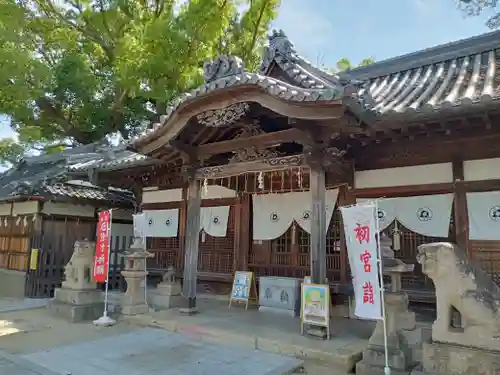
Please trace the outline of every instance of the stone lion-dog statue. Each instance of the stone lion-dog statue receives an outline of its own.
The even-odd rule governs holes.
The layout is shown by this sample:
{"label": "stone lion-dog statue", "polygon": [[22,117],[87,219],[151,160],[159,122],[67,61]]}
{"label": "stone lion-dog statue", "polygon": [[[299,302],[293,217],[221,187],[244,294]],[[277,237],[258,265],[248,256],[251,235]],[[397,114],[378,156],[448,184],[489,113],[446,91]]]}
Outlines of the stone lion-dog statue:
{"label": "stone lion-dog statue", "polygon": [[[435,341],[493,350],[500,350],[500,289],[490,276],[469,260],[466,253],[455,244],[442,242],[419,245],[417,259],[422,266],[422,272],[432,280],[435,286],[437,307],[437,318],[432,327],[432,340]],[[460,313],[463,328],[451,327],[452,306]]]}

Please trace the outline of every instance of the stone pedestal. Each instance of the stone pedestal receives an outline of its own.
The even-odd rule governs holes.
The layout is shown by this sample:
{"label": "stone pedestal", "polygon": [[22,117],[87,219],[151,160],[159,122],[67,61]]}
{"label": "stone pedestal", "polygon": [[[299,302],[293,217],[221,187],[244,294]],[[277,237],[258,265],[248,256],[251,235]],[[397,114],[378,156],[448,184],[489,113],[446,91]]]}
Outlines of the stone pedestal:
{"label": "stone pedestal", "polygon": [[[401,292],[397,293],[389,292],[385,292],[385,299],[388,350],[389,356],[389,366],[391,369],[391,374],[409,374],[413,368],[417,365],[420,359],[420,348],[422,340],[422,329],[416,327],[416,321],[414,312],[408,311],[408,299],[406,294]],[[370,338],[368,347],[363,353],[363,357],[361,361],[357,363],[356,370],[356,374],[384,374],[385,361],[383,321],[378,321],[375,330]]]}
{"label": "stone pedestal", "polygon": [[158,285],[157,289],[150,293],[150,297],[151,305],[158,308],[167,309],[174,307],[178,305],[181,298],[181,285],[178,283],[163,282]]}
{"label": "stone pedestal", "polygon": [[96,289],[96,283],[91,279],[95,246],[95,242],[85,241],[76,241],[74,247],[74,251],[70,260],[65,267],[65,281],[63,281],[61,288],[56,288],[53,300],[48,303],[48,309],[53,313],[73,322],[93,320],[101,316],[104,310],[104,297],[102,292]]}
{"label": "stone pedestal", "polygon": [[500,373],[500,351],[496,351],[467,347],[459,345],[447,343],[427,342],[423,344],[422,359],[422,364],[419,368],[412,372],[412,375],[447,375],[451,374],[456,375],[479,375],[496,374]]}
{"label": "stone pedestal", "polygon": [[[401,273],[413,271],[413,267],[393,258],[383,258],[383,272],[391,277],[390,291],[384,292],[385,316],[385,321],[387,334],[388,362],[392,375],[409,374],[417,366],[421,356],[422,330],[416,326],[415,314],[408,310],[408,295],[401,291]],[[356,373],[363,375],[384,375],[385,360],[384,321],[378,321],[375,330],[370,338],[368,347],[363,353],[362,360],[356,364]],[[381,248],[384,243],[381,238]]]}
{"label": "stone pedestal", "polygon": [[129,251],[124,254],[125,262],[125,269],[121,272],[127,284],[127,288],[122,298],[121,313],[125,315],[134,315],[146,313],[150,310],[146,300],[146,277],[148,273],[146,270],[146,259],[153,256],[143,249],[141,244],[136,241],[135,240]]}

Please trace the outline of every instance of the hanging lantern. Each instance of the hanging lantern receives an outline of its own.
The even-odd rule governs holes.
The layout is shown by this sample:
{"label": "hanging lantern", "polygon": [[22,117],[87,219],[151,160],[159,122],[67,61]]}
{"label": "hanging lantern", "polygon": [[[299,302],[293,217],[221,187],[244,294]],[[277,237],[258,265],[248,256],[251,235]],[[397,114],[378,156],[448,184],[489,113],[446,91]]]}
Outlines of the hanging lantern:
{"label": "hanging lantern", "polygon": [[37,214],[34,214],[32,218],[32,220],[34,223],[37,219]]}
{"label": "hanging lantern", "polygon": [[208,196],[208,182],[207,178],[205,178],[203,184],[203,189],[205,198],[206,197]]}
{"label": "hanging lantern", "polygon": [[7,229],[8,225],[8,220],[6,216],[4,219],[3,225],[4,223],[4,227],[6,227]]}
{"label": "hanging lantern", "polygon": [[292,245],[295,245],[296,235],[296,225],[295,220],[292,224]]}
{"label": "hanging lantern", "polygon": [[265,189],[264,188],[264,180],[263,173],[261,172],[259,172],[258,177],[258,188],[261,190]]}
{"label": "hanging lantern", "polygon": [[202,243],[205,243],[206,241],[206,233],[202,228],[201,235],[201,239]]}
{"label": "hanging lantern", "polygon": [[28,221],[27,216],[24,216],[23,221],[23,226],[26,227],[28,226]]}
{"label": "hanging lantern", "polygon": [[16,220],[16,226],[19,226],[21,222],[21,217],[18,216]]}
{"label": "hanging lantern", "polygon": [[394,229],[392,230],[393,240],[393,250],[395,251],[399,251],[401,248],[401,232],[398,227],[398,222],[396,219],[395,222]]}

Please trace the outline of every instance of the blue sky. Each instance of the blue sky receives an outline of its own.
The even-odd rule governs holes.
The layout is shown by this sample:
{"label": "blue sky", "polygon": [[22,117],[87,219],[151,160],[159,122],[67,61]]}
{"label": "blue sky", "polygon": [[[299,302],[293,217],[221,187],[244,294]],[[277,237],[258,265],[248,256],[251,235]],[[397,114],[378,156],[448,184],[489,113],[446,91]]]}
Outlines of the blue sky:
{"label": "blue sky", "polygon": [[[380,60],[483,33],[488,31],[484,24],[487,14],[483,17],[466,18],[455,8],[456,0],[283,0],[279,16],[273,26],[284,31],[294,43],[298,52],[314,64],[334,67],[339,58],[348,57],[355,64],[368,56]],[[0,138],[14,135],[5,119],[0,118]]]}
{"label": "blue sky", "polygon": [[274,27],[284,30],[288,37],[293,41],[298,52],[311,62],[333,67],[340,58],[347,57],[355,64],[368,56],[381,60],[490,31],[483,25],[488,15],[466,19],[456,7],[456,0],[283,0],[279,16],[275,22]]}

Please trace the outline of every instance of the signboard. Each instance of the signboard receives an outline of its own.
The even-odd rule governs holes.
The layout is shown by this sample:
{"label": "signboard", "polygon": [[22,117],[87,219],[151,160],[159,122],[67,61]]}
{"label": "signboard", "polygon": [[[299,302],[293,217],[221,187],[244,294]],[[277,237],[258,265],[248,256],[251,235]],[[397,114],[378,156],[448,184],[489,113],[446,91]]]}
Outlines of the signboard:
{"label": "signboard", "polygon": [[236,271],[234,277],[232,289],[230,298],[229,307],[231,307],[232,302],[243,302],[246,304],[245,308],[248,308],[248,304],[250,300],[257,301],[257,291],[253,272],[247,271]]}
{"label": "signboard", "polygon": [[327,331],[327,339],[330,339],[330,331],[329,327],[330,323],[330,308],[331,304],[330,299],[329,285],[311,284],[303,283],[301,289],[301,333],[304,334],[304,325],[307,324],[317,326],[326,327]]}
{"label": "signboard", "polygon": [[34,248],[32,249],[31,250],[30,263],[30,267],[29,265],[30,270],[37,270],[38,266],[38,260],[39,250],[35,248]]}
{"label": "signboard", "polygon": [[110,243],[111,225],[111,211],[101,211],[98,216],[96,251],[94,259],[94,264],[92,278],[95,281],[99,283],[103,283],[107,281],[108,276]]}
{"label": "signboard", "polygon": [[375,203],[366,203],[340,208],[343,220],[348,255],[351,271],[353,278],[353,284],[356,302],[355,315],[361,319],[376,320],[382,319],[381,290],[379,279],[377,243],[376,236],[378,228],[376,216],[376,207]]}

